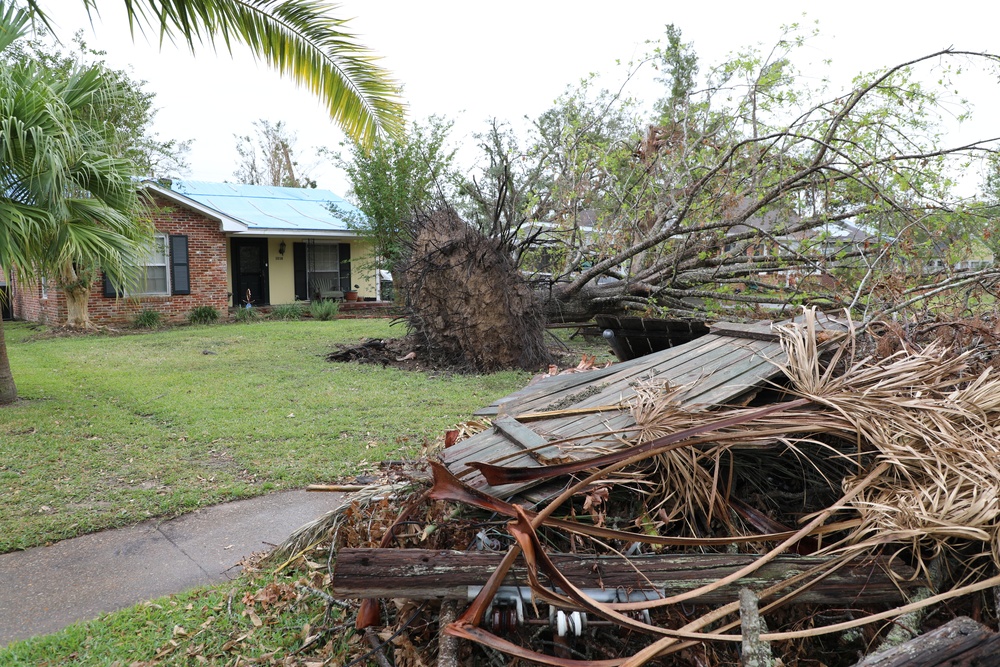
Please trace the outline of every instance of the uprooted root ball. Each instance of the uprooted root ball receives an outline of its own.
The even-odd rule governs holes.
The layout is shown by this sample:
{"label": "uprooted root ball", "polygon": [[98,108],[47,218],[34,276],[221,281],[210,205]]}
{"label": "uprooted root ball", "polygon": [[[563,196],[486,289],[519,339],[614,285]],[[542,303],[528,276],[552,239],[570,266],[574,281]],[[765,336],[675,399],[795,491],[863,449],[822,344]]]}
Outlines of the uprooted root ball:
{"label": "uprooted root ball", "polygon": [[497,240],[486,237],[449,211],[439,211],[418,221],[412,243],[412,252],[402,268],[403,290],[411,332],[423,348],[449,366],[458,365],[481,373],[514,368],[534,370],[549,364],[550,357],[544,342],[544,316],[541,307],[508,254],[502,251]]}

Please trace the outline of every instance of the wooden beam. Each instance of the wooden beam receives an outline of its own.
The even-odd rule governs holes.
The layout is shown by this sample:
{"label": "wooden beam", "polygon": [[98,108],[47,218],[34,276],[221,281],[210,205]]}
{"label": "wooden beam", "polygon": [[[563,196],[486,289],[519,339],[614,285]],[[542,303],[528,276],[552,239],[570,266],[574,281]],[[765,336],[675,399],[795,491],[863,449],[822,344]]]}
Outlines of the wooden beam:
{"label": "wooden beam", "polygon": [[771,322],[749,324],[739,323],[719,322],[710,326],[711,333],[715,335],[772,342],[776,342],[780,341],[780,336],[777,331],[771,330]]}
{"label": "wooden beam", "polygon": [[854,667],[936,667],[942,665],[958,667],[971,667],[997,664],[1000,651],[1000,636],[981,624],[967,617],[958,617],[944,625],[893,648],[867,657]]}
{"label": "wooden beam", "polygon": [[505,436],[512,442],[519,445],[525,449],[529,450],[546,445],[547,440],[528,427],[520,423],[512,417],[508,416],[502,416],[495,420],[493,424],[494,428]]}
{"label": "wooden beam", "polygon": [[[339,550],[333,574],[331,595],[341,598],[466,599],[469,586],[482,586],[503,558],[502,554],[441,550],[367,548]],[[753,562],[758,557],[751,554],[672,554],[639,555],[630,559],[557,553],[551,556],[560,571],[576,585],[584,588],[663,589],[668,596],[683,593],[713,582]],[[891,566],[897,578],[893,580],[888,559],[856,559],[817,583],[798,597],[796,602],[846,605],[902,602],[902,592],[914,587],[912,569],[895,564]],[[699,604],[723,604],[737,599],[739,587],[749,587],[758,590],[827,562],[826,558],[786,555],[764,565],[755,574],[696,599]],[[504,585],[529,585],[525,568],[515,566],[504,581]]]}

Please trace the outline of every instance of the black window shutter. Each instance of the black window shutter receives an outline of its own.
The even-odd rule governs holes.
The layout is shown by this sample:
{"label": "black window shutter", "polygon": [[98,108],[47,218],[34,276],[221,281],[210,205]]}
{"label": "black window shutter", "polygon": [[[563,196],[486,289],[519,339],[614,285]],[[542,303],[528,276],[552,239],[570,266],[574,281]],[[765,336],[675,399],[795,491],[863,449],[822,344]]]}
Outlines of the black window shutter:
{"label": "black window shutter", "polygon": [[294,284],[295,300],[311,300],[311,296],[307,292],[307,247],[305,243],[293,243],[293,262]]}
{"label": "black window shutter", "polygon": [[103,297],[115,298],[123,296],[118,288],[114,284],[109,276],[105,273],[103,277]]}
{"label": "black window shutter", "polygon": [[340,272],[341,290],[346,292],[354,290],[352,281],[350,260],[351,256],[351,246],[347,243],[340,243],[339,248]]}
{"label": "black window shutter", "polygon": [[191,293],[190,282],[188,247],[188,237],[184,235],[171,235],[169,239],[170,245],[170,263],[172,294],[179,295],[187,295]]}

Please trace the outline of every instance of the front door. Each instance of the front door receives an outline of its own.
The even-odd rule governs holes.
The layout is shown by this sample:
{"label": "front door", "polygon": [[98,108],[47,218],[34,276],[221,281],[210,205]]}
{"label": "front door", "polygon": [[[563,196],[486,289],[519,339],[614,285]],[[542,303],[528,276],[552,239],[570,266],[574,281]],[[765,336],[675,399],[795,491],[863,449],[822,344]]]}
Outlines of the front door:
{"label": "front door", "polygon": [[233,303],[237,306],[244,306],[248,303],[254,306],[269,305],[268,285],[269,281],[268,264],[267,239],[243,239],[233,238],[232,243],[233,267],[233,284],[234,290]]}

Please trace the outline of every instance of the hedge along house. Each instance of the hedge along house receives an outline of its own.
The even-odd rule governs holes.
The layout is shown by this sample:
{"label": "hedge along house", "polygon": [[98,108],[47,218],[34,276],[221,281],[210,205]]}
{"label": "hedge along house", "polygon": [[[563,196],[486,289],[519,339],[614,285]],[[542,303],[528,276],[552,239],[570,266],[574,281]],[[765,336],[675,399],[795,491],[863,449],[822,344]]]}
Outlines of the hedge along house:
{"label": "hedge along house", "polygon": [[[348,218],[362,214],[333,191],[177,180],[144,182],[140,187],[151,202],[148,213],[157,232],[144,264],[144,285],[138,294],[123,294],[103,276],[95,285],[88,305],[92,322],[102,324],[129,322],[143,309],[156,310],[168,321],[182,321],[193,308],[205,305],[224,311],[229,307],[262,306],[349,296],[348,292],[357,291],[359,299],[378,300],[379,290],[375,268],[366,268],[367,247],[348,226]],[[50,280],[13,289],[13,314],[16,318],[58,325],[66,321],[66,299]]]}

